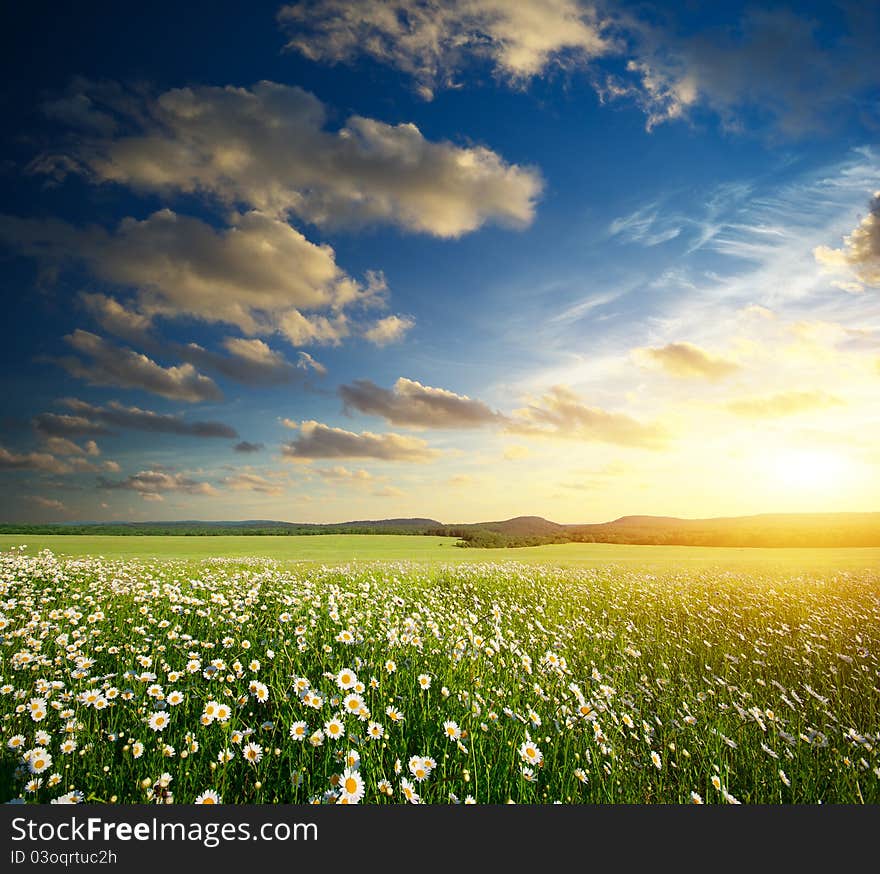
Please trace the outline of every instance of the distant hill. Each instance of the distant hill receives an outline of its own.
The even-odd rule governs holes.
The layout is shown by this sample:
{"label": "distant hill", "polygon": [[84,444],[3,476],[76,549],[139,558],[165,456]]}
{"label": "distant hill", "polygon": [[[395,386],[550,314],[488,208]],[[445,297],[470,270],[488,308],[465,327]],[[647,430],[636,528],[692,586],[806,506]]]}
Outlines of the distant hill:
{"label": "distant hill", "polygon": [[672,517],[624,516],[611,522],[587,525],[569,525],[564,526],[571,539],[580,542],[608,542],[644,544],[728,546],[803,546],[880,546],[880,513],[806,513],[802,514],[764,514],[740,517],[725,517],[701,519],[685,519]]}
{"label": "distant hill", "polygon": [[447,524],[428,518],[398,518],[378,520],[360,520],[329,524],[284,522],[268,520],[77,523],[34,525],[0,524],[0,533],[33,534],[175,535],[202,536],[238,534],[243,535],[397,534],[457,537],[456,545],[466,547],[510,547],[572,542],[745,547],[857,547],[880,546],[880,513],[842,513],[764,514],[751,516],[698,519],[637,515],[626,516],[604,523],[582,524],[561,524],[536,516],[520,516],[505,520],[475,523]]}

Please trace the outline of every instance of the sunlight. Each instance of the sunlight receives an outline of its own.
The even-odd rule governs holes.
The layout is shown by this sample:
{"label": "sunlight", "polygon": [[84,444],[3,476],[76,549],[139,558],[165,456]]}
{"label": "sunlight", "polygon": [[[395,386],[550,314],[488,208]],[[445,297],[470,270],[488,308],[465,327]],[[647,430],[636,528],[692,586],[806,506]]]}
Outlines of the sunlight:
{"label": "sunlight", "polygon": [[788,450],[778,452],[770,459],[769,472],[772,478],[780,484],[790,489],[802,491],[833,491],[840,488],[850,477],[852,470],[851,464],[846,458],[835,452],[826,450]]}

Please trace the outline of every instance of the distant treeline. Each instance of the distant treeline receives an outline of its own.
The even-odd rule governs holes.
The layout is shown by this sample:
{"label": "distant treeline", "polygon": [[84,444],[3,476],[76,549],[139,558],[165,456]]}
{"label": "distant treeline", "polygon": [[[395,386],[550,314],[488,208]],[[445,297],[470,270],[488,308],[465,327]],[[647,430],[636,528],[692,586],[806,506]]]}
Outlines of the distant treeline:
{"label": "distant treeline", "polygon": [[407,527],[396,528],[392,527],[334,526],[276,526],[172,525],[168,526],[158,525],[103,524],[97,525],[79,524],[65,525],[39,524],[0,524],[0,534],[119,536],[293,536],[337,534],[396,534],[401,535],[424,534],[424,531]]}
{"label": "distant treeline", "polygon": [[394,519],[325,524],[290,523],[269,521],[215,522],[36,524],[0,524],[0,534],[41,535],[203,536],[294,536],[332,534],[389,534],[456,538],[456,546],[467,548],[511,548],[563,543],[589,543],[737,547],[880,547],[880,513],[839,513],[835,514],[787,514],[696,520],[667,517],[629,516],[607,523],[584,525],[563,525],[538,517],[519,517],[503,521],[467,524],[445,524],[429,519]]}

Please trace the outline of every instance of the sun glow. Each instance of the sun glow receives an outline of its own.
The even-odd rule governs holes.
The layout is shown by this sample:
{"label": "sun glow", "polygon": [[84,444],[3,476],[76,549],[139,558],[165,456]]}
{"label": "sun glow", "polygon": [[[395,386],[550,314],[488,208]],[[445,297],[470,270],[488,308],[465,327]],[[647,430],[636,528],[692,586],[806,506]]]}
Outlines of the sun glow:
{"label": "sun glow", "polygon": [[846,458],[834,452],[823,450],[790,450],[778,452],[771,458],[768,471],[775,481],[789,489],[804,491],[833,491],[842,487],[849,480],[852,473],[852,466]]}

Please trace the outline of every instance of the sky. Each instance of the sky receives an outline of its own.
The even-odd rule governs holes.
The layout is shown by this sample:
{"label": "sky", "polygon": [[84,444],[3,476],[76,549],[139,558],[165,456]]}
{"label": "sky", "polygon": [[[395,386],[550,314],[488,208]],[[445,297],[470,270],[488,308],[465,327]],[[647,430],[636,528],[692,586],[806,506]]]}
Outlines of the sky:
{"label": "sky", "polygon": [[0,347],[4,380],[0,421],[0,520],[37,522],[261,519],[320,522],[419,516],[453,524],[537,514],[559,522],[597,522],[635,513],[696,518],[778,512],[877,511],[880,486],[880,106],[880,6],[855,2],[778,4],[621,3],[568,0],[309,0],[299,3],[18,4],[3,11],[0,161]]}

